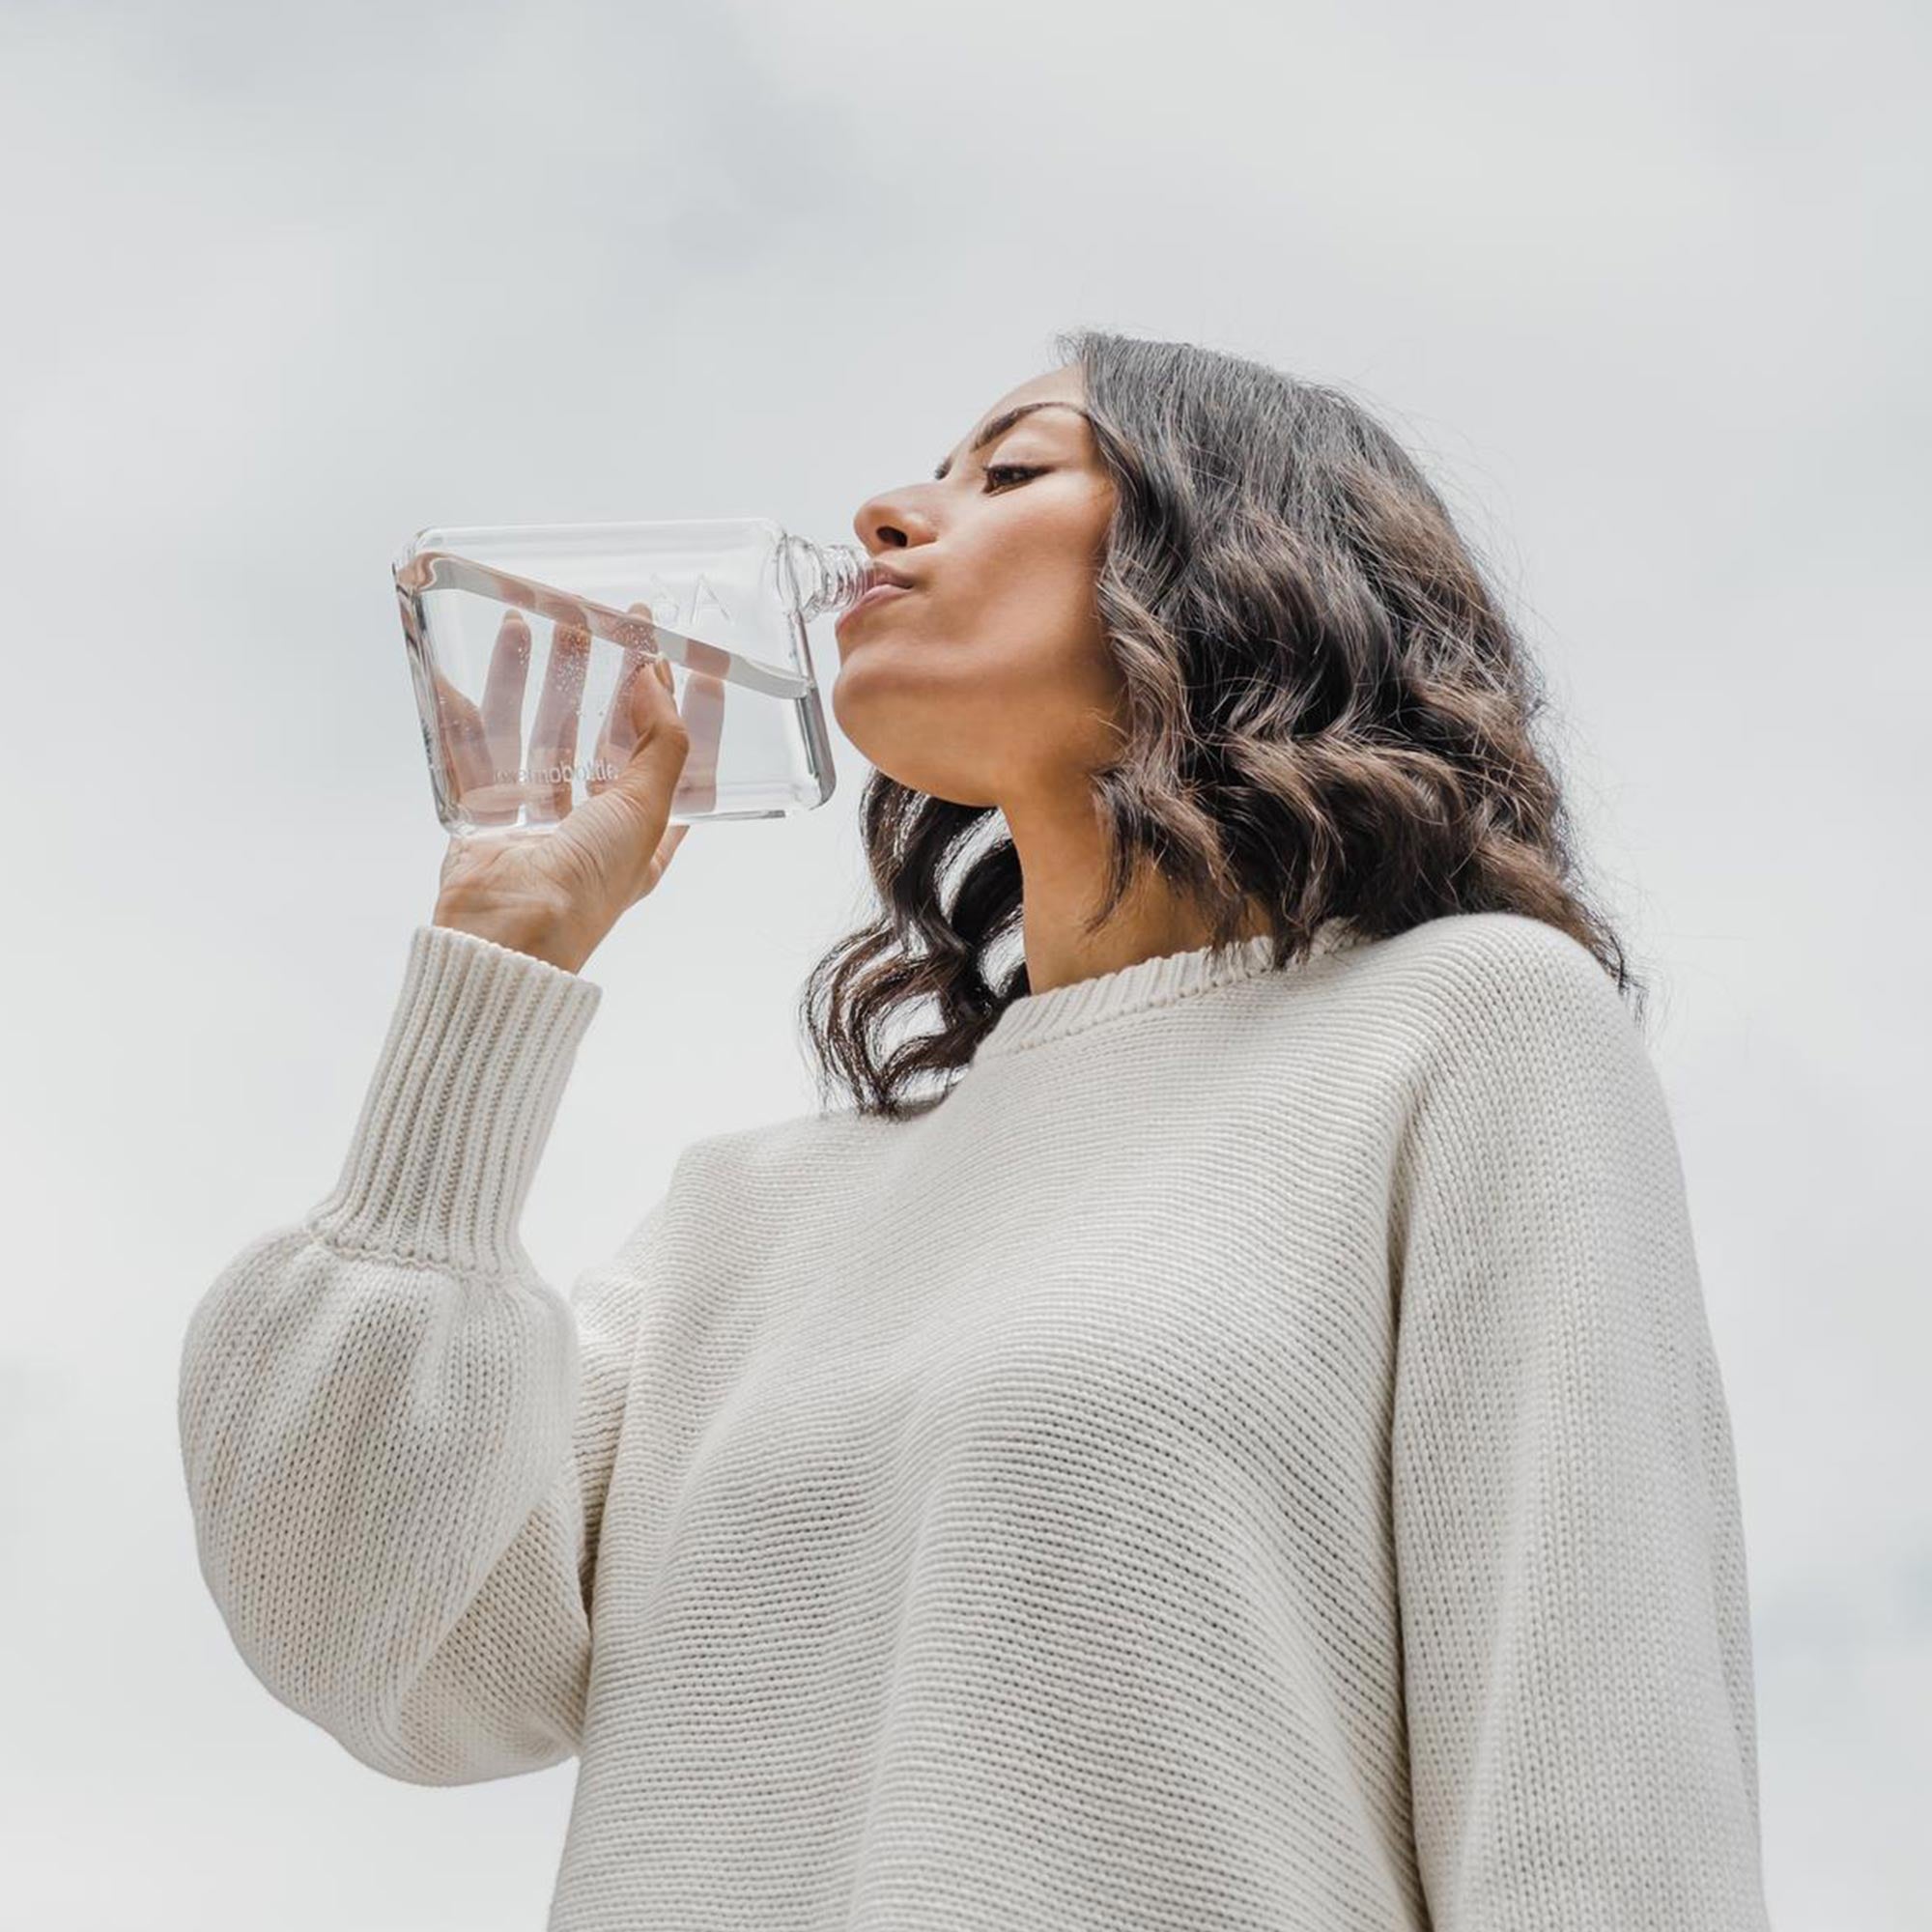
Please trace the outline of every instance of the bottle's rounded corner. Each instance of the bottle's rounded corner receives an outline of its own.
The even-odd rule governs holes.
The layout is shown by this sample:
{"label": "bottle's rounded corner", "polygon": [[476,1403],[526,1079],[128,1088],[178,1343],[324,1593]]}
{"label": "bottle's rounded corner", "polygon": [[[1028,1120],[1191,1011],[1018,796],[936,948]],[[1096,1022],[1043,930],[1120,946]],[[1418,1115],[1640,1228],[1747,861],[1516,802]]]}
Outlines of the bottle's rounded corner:
{"label": "bottle's rounded corner", "polygon": [[400,582],[407,576],[413,578],[417,573],[412,568],[427,553],[447,549],[449,532],[438,526],[419,528],[394,554],[390,562],[391,574]]}

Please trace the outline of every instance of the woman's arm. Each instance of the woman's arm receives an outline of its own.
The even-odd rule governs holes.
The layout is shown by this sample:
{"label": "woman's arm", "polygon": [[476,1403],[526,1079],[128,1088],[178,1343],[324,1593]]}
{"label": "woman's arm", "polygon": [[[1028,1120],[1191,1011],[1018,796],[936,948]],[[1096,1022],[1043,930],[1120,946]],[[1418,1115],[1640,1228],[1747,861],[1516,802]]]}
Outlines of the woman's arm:
{"label": "woman's arm", "polygon": [[538,1276],[517,1234],[521,1210],[599,988],[559,968],[464,933],[424,925],[412,935],[405,981],[337,1186],[300,1221],[252,1240],[212,1283],[190,1319],[180,1362],[180,1441],[203,1575],[243,1657],[266,1687],[376,1769],[410,1781],[446,1785],[554,1765],[579,1748],[589,1664],[588,1586],[627,1380],[641,1262],[662,1200],[612,1262],[582,1275],[568,1305]]}
{"label": "woman's arm", "polygon": [[1706,1321],[1678,1151],[1662,1089],[1634,1020],[1597,961],[1554,927],[1487,920],[1482,953],[1459,961],[1398,1174],[1399,1342],[1392,1441],[1392,1488],[1416,1847],[1435,1932],[1764,1929],[1747,1575],[1729,1420]]}

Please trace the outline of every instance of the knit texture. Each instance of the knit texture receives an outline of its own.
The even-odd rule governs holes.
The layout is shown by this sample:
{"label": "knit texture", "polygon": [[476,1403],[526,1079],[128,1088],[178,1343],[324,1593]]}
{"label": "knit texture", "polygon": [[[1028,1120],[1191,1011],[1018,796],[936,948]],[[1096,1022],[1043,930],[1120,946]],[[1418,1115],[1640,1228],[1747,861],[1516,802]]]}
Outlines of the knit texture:
{"label": "knit texture", "polygon": [[1266,940],[1152,959],[1012,1004],[940,1105],[901,1122],[816,1113],[692,1142],[622,1248],[558,1294],[522,1246],[519,1217],[601,986],[469,934],[420,926],[337,1185],[305,1215],[246,1244],[202,1295],[181,1353],[179,1431],[203,1575],[240,1652],[267,1689],[381,1773],[426,1785],[497,1778],[581,1757],[551,1932],[1552,1932],[1763,1929],[1750,1635],[1733,1448],[1665,1098],[1633,1018],[1589,952],[1542,922],[1484,912],[1369,941],[1331,922],[1312,956],[1270,971]]}

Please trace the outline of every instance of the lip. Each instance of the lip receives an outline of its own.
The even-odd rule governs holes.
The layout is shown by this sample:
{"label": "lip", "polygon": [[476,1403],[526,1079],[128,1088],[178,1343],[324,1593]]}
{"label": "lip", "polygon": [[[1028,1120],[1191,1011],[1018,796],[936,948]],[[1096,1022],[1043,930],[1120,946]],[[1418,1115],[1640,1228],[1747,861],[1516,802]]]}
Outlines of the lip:
{"label": "lip", "polygon": [[909,593],[911,586],[889,582],[877,582],[835,620],[835,631],[839,631],[857,614],[877,603]]}

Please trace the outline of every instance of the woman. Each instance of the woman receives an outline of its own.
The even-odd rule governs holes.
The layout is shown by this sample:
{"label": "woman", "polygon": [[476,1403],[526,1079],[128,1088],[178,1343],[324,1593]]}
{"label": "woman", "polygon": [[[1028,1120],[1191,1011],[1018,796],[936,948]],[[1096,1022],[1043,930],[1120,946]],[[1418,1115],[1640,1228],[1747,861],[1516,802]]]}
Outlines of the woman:
{"label": "woman", "polygon": [[[204,1573],[240,1649],[268,1687],[381,1772],[426,1784],[489,1779],[582,1757],[552,1927],[1726,1929],[1763,1926],[1747,1585],[1728,1416],[1705,1320],[1676,1144],[1613,939],[1574,890],[1558,790],[1528,738],[1538,701],[1515,636],[1438,498],[1386,432],[1342,395],[1201,348],[1095,335],[997,404],[926,480],[873,497],[855,526],[904,586],[844,616],[835,713],[875,767],[862,819],[882,912],[813,974],[806,1017],[826,1077],[856,1103],[696,1142],[623,1248],[558,1297],[519,1242],[520,1211],[600,989],[580,969],[680,847],[668,809],[691,739],[666,683],[636,680],[630,764],[546,839],[451,849],[334,1191],[237,1255],[196,1310],[182,1360],[181,1435]],[[888,1045],[887,1024],[927,999],[937,1022]]]}

